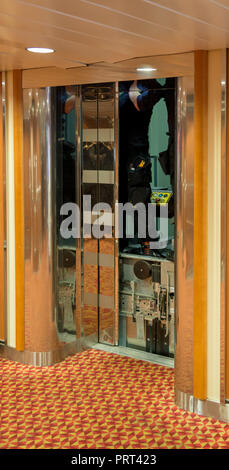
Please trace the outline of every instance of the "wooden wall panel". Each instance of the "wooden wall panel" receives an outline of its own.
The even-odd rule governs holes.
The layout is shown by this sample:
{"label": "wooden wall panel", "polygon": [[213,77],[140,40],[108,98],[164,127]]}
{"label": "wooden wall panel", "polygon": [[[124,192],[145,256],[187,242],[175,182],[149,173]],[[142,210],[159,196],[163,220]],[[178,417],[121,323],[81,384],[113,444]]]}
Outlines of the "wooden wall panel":
{"label": "wooden wall panel", "polygon": [[220,402],[220,371],[222,363],[222,359],[223,345],[221,333],[221,320],[223,321],[224,313],[223,290],[224,276],[223,271],[224,261],[223,248],[224,228],[222,224],[222,219],[226,217],[223,213],[224,209],[224,200],[225,185],[222,176],[223,171],[225,177],[223,142],[223,116],[222,101],[224,88],[221,83],[225,80],[225,55],[223,51],[217,50],[208,52],[208,301],[207,324],[207,399],[213,401]]}
{"label": "wooden wall panel", "polygon": [[207,252],[207,213],[208,209],[207,205],[208,195],[208,51],[195,51],[195,109],[194,114],[195,138],[194,177],[194,397],[203,400],[207,399]]}
{"label": "wooden wall panel", "polygon": [[226,320],[225,331],[225,335],[226,339],[225,344],[225,362],[226,366],[225,377],[225,394],[227,401],[229,398],[229,193],[228,189],[229,179],[229,163],[228,165],[229,159],[229,49],[227,49],[227,72],[226,95],[226,107],[227,135],[226,139],[227,139],[227,147],[226,151],[227,153],[226,157],[227,161],[227,189],[226,214],[227,212],[226,221],[226,234],[227,232],[226,239],[227,237],[226,244],[226,315],[225,322]]}
{"label": "wooden wall panel", "polygon": [[16,349],[20,351],[24,350],[24,208],[24,202],[23,193],[24,189],[23,180],[23,101],[22,78],[22,71],[18,70],[13,71],[13,110],[14,132],[14,168],[15,190],[15,266],[16,288]]}
{"label": "wooden wall panel", "polygon": [[5,202],[4,193],[4,150],[3,127],[3,118],[2,95],[2,73],[0,73],[0,340],[5,341],[5,289],[4,274],[5,270],[4,249],[5,227],[5,211],[4,200]]}

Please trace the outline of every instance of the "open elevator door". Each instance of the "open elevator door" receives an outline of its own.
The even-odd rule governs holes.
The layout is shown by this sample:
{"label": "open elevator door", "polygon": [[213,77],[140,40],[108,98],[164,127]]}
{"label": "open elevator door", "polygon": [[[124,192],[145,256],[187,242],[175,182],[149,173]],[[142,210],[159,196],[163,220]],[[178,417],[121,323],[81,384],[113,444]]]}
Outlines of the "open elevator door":
{"label": "open elevator door", "polygon": [[[174,267],[175,255],[174,251],[176,194],[175,193],[176,129],[176,79],[170,79],[125,81],[119,83],[119,199],[123,204],[131,203],[134,209],[141,203],[146,207],[152,204],[155,209],[155,235],[139,234],[140,219],[136,221],[136,213],[126,215],[124,237],[120,239],[119,264],[119,346],[125,347],[167,357],[174,357],[175,341],[175,296]],[[151,223],[146,215],[146,225]],[[129,237],[132,228],[132,233]]]}
{"label": "open elevator door", "polygon": [[[83,314],[84,338],[88,345],[98,342],[103,344],[120,346],[168,357],[174,357],[175,339],[175,293],[174,270],[175,207],[176,199],[175,190],[176,132],[176,79],[143,80],[112,84],[87,85],[82,87],[82,196],[91,196],[92,207],[99,203],[108,203],[112,210],[112,228],[104,224],[104,235],[99,240],[89,232],[89,238],[83,237],[83,276],[84,280],[83,293]],[[129,241],[126,236],[127,225],[135,225],[134,218],[125,221],[124,237],[118,240],[114,225],[118,224],[115,202],[123,204],[131,202],[134,208],[137,201],[131,200],[128,193],[130,176],[128,169],[138,158],[140,167],[147,157],[151,175],[147,182],[148,198],[143,201],[156,206],[156,227],[159,234],[160,244],[155,250],[150,249],[149,238],[143,245],[136,235]],[[142,109],[137,109],[129,98],[129,89],[135,94],[134,86],[143,99]],[[164,224],[160,219],[160,208],[166,206],[168,211],[164,213]],[[95,209],[89,227],[99,215]]]}
{"label": "open elevator door", "polygon": [[[64,342],[72,342],[76,336],[84,347],[89,347],[99,342],[112,345],[117,344],[117,327],[115,331],[115,275],[114,202],[115,192],[114,159],[115,143],[114,127],[115,89],[114,84],[107,84],[59,87],[53,90],[56,113],[56,190],[57,212],[57,242],[58,250],[56,275],[57,293],[57,327],[60,340]],[[61,225],[71,209],[65,204],[77,204],[81,218],[75,222],[81,227],[76,239],[71,234],[72,225],[67,238],[63,237],[60,230]],[[105,219],[104,224],[98,225],[97,220],[101,220],[102,214],[98,204],[106,205],[103,215]]]}
{"label": "open elevator door", "polygon": [[[174,353],[174,325],[175,321],[174,298],[174,238],[175,234],[174,217],[175,198],[174,181],[176,127],[175,104],[176,79],[144,80],[133,82],[111,83],[57,88],[57,175],[56,194],[58,215],[62,205],[68,202],[78,203],[81,214],[81,230],[79,239],[62,240],[58,231],[57,284],[57,323],[60,340],[72,342],[75,335],[88,347],[98,343],[125,347],[171,357]],[[135,225],[134,220],[127,219],[123,239],[117,240],[115,230],[115,203],[131,202],[134,207],[137,201],[132,198],[135,187],[146,197],[143,201],[157,206],[156,227],[161,238],[165,237],[159,219],[160,208],[168,203],[169,214],[165,220],[168,227],[168,235],[162,248],[151,250],[148,239],[145,244],[135,235],[131,240],[126,237],[127,225]],[[136,162],[142,167],[147,163],[148,173],[146,185],[138,184],[129,185],[130,172],[137,169]],[[135,106],[133,98],[136,93],[142,97],[144,105],[141,109]],[[107,205],[103,212],[104,222],[101,227],[101,203]],[[99,221],[100,235],[96,232],[96,220]]]}

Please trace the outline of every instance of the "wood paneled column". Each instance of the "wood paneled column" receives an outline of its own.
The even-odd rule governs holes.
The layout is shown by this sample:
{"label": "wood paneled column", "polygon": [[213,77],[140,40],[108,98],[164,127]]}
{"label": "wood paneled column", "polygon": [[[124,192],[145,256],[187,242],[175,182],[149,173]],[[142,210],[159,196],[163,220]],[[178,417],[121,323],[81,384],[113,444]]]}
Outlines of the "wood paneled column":
{"label": "wood paneled column", "polygon": [[3,123],[3,105],[2,98],[3,100],[2,91],[2,73],[0,73],[0,340],[3,341],[5,340],[5,260],[4,251],[5,229],[5,181],[5,165],[4,161],[5,157],[4,148]]}
{"label": "wood paneled column", "polygon": [[13,108],[14,130],[14,164],[15,186],[15,268],[16,290],[16,349],[20,351],[24,350],[24,267],[24,202],[23,159],[23,101],[22,78],[22,71],[16,69],[13,73]]}
{"label": "wood paneled column", "polygon": [[6,181],[7,247],[7,345],[20,351],[24,351],[24,256],[24,202],[23,163],[23,101],[22,78],[22,71],[18,70],[6,72]]}
{"label": "wood paneled column", "polygon": [[208,51],[195,51],[195,105],[194,109],[195,141],[194,170],[194,389],[193,396],[204,401],[207,397],[207,264],[208,246],[207,242],[208,180]]}
{"label": "wood paneled column", "polygon": [[229,163],[228,165],[229,159],[229,49],[227,49],[227,69],[226,92],[226,117],[227,127],[226,125],[227,133],[226,140],[227,144],[226,144],[227,178],[227,189],[226,212],[226,308],[225,323],[226,321],[225,330],[225,369],[226,367],[225,374],[225,396],[228,401],[229,399],[229,192],[228,188],[229,182]]}

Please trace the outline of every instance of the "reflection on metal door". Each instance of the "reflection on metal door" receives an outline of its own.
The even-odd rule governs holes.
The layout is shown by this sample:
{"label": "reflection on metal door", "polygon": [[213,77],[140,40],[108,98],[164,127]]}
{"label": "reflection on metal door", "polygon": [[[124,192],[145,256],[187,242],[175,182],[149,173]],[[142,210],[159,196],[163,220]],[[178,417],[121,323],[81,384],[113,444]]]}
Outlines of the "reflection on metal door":
{"label": "reflection on metal door", "polygon": [[53,89],[52,94],[55,104],[56,152],[55,180],[56,194],[56,235],[57,245],[56,268],[56,294],[57,330],[60,341],[66,343],[73,342],[76,336],[80,339],[80,315],[76,314],[76,278],[77,272],[80,267],[77,257],[77,241],[74,237],[66,238],[61,234],[60,228],[62,220],[61,211],[62,206],[67,203],[76,204],[76,192],[78,173],[77,162],[79,158],[79,154],[77,146],[76,129],[79,118],[76,112],[76,107],[79,89],[76,85],[71,87],[58,87]]}
{"label": "reflection on metal door", "polygon": [[[115,180],[114,175],[114,84],[100,85],[88,85],[82,87],[82,189],[84,222],[83,243],[83,271],[84,275],[83,290],[83,336],[86,344],[90,345],[98,341],[107,344],[114,344],[115,340],[114,325],[115,321],[114,316],[115,306],[114,297],[115,283],[114,268],[114,184]],[[101,225],[101,216],[103,221]]]}
{"label": "reflection on metal door", "polygon": [[[90,86],[69,86],[24,90],[24,169],[25,191],[25,264],[26,288],[25,293],[26,307],[25,311],[26,349],[32,351],[58,351],[62,349],[68,352],[82,349],[86,345],[90,346],[99,341],[114,345],[114,237],[113,233],[114,187],[114,84]],[[99,207],[94,206],[102,202],[110,205],[111,217],[104,229],[105,234],[99,239],[94,230],[96,219],[101,216]],[[78,209],[80,220],[76,220],[78,228],[74,235],[73,222],[69,222],[72,213]],[[88,209],[83,207],[86,196],[90,201]]]}
{"label": "reflection on metal door", "polygon": [[[84,346],[90,346],[99,341],[114,345],[114,237],[113,233],[114,209],[114,84],[105,85],[93,85],[57,87],[52,89],[52,97],[54,105],[56,137],[55,162],[56,214],[56,232],[57,250],[55,275],[56,303],[56,320],[59,339],[64,343],[73,342],[76,334],[77,340],[81,338]],[[62,236],[60,229],[68,211],[61,215],[61,208],[68,203],[78,204],[79,212],[81,217],[79,238]],[[96,226],[96,220],[105,216],[98,207],[99,203],[109,204],[111,213],[108,222],[108,226],[104,225],[104,234],[98,236],[95,232],[102,224]]]}

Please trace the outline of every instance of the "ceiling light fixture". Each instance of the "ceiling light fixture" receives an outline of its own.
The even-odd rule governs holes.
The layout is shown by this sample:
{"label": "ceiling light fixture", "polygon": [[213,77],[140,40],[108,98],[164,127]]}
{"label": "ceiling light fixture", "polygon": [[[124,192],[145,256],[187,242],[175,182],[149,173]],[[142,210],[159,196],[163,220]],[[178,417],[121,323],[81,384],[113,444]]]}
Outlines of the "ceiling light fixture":
{"label": "ceiling light fixture", "polygon": [[138,72],[150,72],[157,71],[157,70],[156,68],[148,67],[140,67],[136,69]]}
{"label": "ceiling light fixture", "polygon": [[26,50],[33,53],[48,54],[56,52],[53,50],[55,49],[47,48],[33,47],[30,47],[26,48]]}

